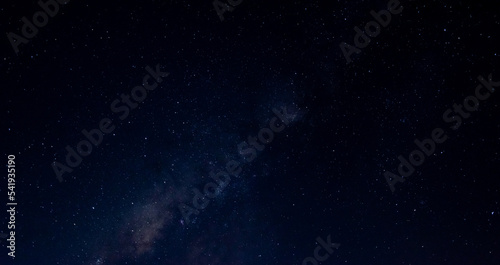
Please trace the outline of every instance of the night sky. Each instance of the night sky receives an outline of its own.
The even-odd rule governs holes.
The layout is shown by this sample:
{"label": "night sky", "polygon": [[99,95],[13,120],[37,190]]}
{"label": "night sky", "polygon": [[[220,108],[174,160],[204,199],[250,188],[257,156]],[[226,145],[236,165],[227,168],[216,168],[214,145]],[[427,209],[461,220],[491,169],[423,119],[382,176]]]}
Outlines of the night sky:
{"label": "night sky", "polygon": [[209,265],[314,264],[387,265],[500,264],[500,96],[495,91],[500,89],[500,5],[494,1],[409,1],[405,0],[311,1],[212,0],[196,1],[103,1],[7,0],[0,4],[0,24],[3,37],[0,48],[2,161],[6,166],[0,181],[0,264],[121,265]]}

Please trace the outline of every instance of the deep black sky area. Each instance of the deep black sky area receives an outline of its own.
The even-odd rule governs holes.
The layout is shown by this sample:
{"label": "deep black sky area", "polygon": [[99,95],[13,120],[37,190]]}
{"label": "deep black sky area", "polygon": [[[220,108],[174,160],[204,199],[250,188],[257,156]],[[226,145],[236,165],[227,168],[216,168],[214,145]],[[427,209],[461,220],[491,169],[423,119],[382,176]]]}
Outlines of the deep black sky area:
{"label": "deep black sky area", "polygon": [[[387,265],[500,264],[500,95],[495,91],[500,89],[500,5],[495,1],[400,1],[401,13],[392,15],[387,27],[381,27],[365,48],[355,44],[356,27],[365,32],[365,25],[374,19],[371,13],[388,9],[389,0],[325,1],[302,1],[220,0],[219,8],[230,2],[234,4],[220,18],[211,0],[197,1],[68,1],[25,43],[10,44],[9,33],[22,37],[23,17],[30,21],[41,8],[35,0],[4,0],[0,5],[1,154],[6,166],[0,178],[0,238],[0,264],[89,265],[203,265],[310,264]],[[77,143],[88,138],[81,131],[97,129],[106,117],[115,130],[103,134],[102,140],[74,167],[66,162],[67,146],[77,151]],[[138,86],[157,83],[155,87],[136,108],[120,100]],[[210,176],[236,163],[241,172],[215,180]],[[15,186],[8,186],[8,155],[15,155]],[[348,64],[341,47],[354,48]],[[430,140],[420,149],[414,141],[434,138],[446,141]],[[11,202],[16,202],[14,217],[9,211]],[[122,111],[111,108],[116,99]],[[211,182],[216,188],[203,191]],[[53,166],[62,173],[59,180]],[[8,225],[15,217],[15,229]],[[14,201],[7,195],[15,190]]]}

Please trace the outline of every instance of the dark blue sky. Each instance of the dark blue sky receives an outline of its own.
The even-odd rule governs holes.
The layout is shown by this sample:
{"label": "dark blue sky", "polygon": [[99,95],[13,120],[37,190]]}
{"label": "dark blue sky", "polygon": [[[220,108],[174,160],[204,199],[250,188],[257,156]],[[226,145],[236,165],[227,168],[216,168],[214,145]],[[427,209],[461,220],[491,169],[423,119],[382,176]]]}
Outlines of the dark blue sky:
{"label": "dark blue sky", "polygon": [[[72,1],[60,7],[44,26],[15,52],[9,40],[9,32],[22,36],[23,17],[30,19],[42,8],[34,1],[5,1],[0,4],[0,26],[5,34],[0,48],[2,134],[1,151],[7,164],[8,155],[16,155],[16,230],[8,229],[9,214],[5,205],[0,216],[0,233],[15,231],[15,260],[8,256],[7,241],[0,236],[0,264],[80,264],[85,265],[168,264],[311,264],[320,239],[341,245],[330,251],[322,249],[318,252],[328,256],[321,264],[377,265],[382,264],[497,264],[500,259],[499,201],[499,95],[483,86],[479,93],[491,92],[468,116],[454,111],[455,121],[447,121],[442,114],[476,93],[479,75],[500,82],[498,4],[482,1],[401,1],[402,11],[391,15],[390,22],[363,47],[355,46],[356,27],[365,32],[365,25],[375,19],[371,13],[387,10],[389,1],[304,1],[278,2],[244,0],[219,17],[210,0],[193,3],[178,1]],[[398,175],[399,156],[406,158],[416,147],[414,140],[431,139],[434,128],[442,128],[448,139],[437,145],[421,165],[391,192],[383,173],[389,171]],[[102,118],[108,118],[115,130],[103,134],[102,141],[76,166],[67,165],[67,145],[77,151],[77,144],[87,138],[81,131],[99,129]],[[240,171],[225,185],[202,195],[208,183],[220,183],[212,176],[227,169],[232,160]],[[8,175],[5,171],[0,184],[0,202],[8,203]],[[72,169],[58,181],[52,165],[55,161]],[[348,65],[340,43],[357,47]],[[153,91],[140,88],[149,73],[148,84],[159,83]],[[168,73],[160,81],[146,67]],[[463,122],[459,129],[452,130],[458,116]],[[182,211],[191,211],[189,223]],[[147,93],[135,107],[142,90]],[[116,99],[121,110],[111,107]],[[276,131],[271,123],[284,129]]]}

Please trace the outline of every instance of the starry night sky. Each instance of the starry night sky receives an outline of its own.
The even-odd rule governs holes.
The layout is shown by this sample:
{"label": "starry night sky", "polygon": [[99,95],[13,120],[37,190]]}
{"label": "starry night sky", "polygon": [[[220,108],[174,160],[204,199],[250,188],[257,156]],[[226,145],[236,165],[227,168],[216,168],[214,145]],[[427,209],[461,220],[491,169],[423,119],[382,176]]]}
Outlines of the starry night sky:
{"label": "starry night sky", "polygon": [[[401,1],[402,13],[392,15],[391,22],[347,63],[340,46],[344,42],[354,47],[355,27],[362,29],[374,19],[369,11],[387,10],[389,0],[347,1],[219,1],[238,3],[220,19],[212,1],[69,1],[26,43],[21,43],[16,54],[8,38],[9,31],[21,36],[22,17],[31,18],[41,8],[36,1],[7,0],[0,4],[0,23],[3,34],[0,50],[2,159],[7,163],[7,155],[16,156],[16,258],[8,257],[7,241],[1,234],[8,233],[9,207],[0,206],[0,264],[80,264],[84,265],[181,264],[193,265],[314,264],[303,260],[314,255],[318,237],[339,244],[322,264],[385,265],[499,264],[500,260],[500,124],[500,96],[492,91],[455,131],[442,115],[455,104],[461,104],[482,84],[478,77],[500,81],[500,5],[491,1]],[[443,128],[448,140],[435,146],[435,151],[392,191],[383,173],[391,171],[400,177],[398,156],[407,157],[417,147],[413,140],[431,138],[434,128]],[[59,182],[53,167],[54,163],[66,164],[67,145],[75,149],[79,141],[86,139],[82,132],[98,128],[103,117],[112,120],[113,132],[103,134],[102,142]],[[165,73],[160,79],[152,77],[148,84],[159,84],[123,119],[109,106],[142,84],[148,68]],[[231,176],[230,182],[213,197],[203,209],[195,209],[193,197],[213,180],[210,176],[226,168],[231,161],[238,163],[242,172]],[[268,129],[273,121],[282,128],[266,143],[255,143],[252,156],[238,147]],[[0,204],[8,203],[6,170],[0,178]],[[182,209],[194,210],[187,219]]]}

